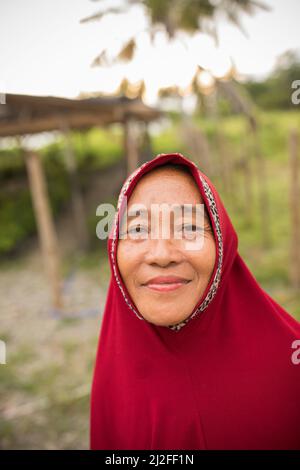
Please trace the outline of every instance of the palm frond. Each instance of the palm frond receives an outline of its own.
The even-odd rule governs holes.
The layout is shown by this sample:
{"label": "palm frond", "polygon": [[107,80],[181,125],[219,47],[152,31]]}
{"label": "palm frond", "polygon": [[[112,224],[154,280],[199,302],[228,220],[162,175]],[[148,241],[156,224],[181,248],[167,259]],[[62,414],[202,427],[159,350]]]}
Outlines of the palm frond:
{"label": "palm frond", "polygon": [[94,59],[91,65],[91,67],[103,66],[107,66],[110,65],[109,60],[108,61],[106,50],[104,50]]}
{"label": "palm frond", "polygon": [[86,23],[93,21],[98,21],[102,19],[105,15],[110,14],[114,14],[114,15],[123,13],[129,10],[126,8],[117,7],[119,8],[113,7],[103,10],[99,11],[87,17],[81,19],[80,22],[81,24]]}
{"label": "palm frond", "polygon": [[119,53],[116,60],[119,61],[128,62],[133,59],[134,54],[136,47],[136,43],[134,38],[131,38],[124,46]]}

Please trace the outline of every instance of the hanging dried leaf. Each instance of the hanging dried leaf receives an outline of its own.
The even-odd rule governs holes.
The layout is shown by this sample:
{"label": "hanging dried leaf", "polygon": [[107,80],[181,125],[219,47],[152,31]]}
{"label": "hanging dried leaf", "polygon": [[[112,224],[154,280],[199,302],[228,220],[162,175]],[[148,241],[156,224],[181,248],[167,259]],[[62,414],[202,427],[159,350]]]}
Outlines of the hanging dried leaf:
{"label": "hanging dried leaf", "polygon": [[109,63],[106,52],[105,50],[101,52],[101,54],[96,57],[93,61],[91,65],[91,67],[102,66],[108,66],[109,64]]}
{"label": "hanging dried leaf", "polygon": [[121,50],[118,55],[117,57],[117,61],[120,61],[127,62],[133,59],[134,54],[136,46],[136,43],[134,39],[133,38],[129,40]]}
{"label": "hanging dried leaf", "polygon": [[98,21],[102,19],[105,15],[110,14],[118,14],[126,12],[129,9],[127,8],[117,8],[111,7],[113,8],[107,8],[106,10],[102,10],[92,15],[81,19],[80,22],[81,24],[86,23],[93,21]]}

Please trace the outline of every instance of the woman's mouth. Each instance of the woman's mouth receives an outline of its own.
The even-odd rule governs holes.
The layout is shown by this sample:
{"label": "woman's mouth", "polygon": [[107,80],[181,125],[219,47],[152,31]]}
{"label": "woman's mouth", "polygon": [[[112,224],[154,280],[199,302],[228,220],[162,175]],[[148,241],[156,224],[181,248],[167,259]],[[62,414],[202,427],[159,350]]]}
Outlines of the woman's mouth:
{"label": "woman's mouth", "polygon": [[191,281],[186,279],[175,276],[160,276],[149,280],[147,283],[146,283],[142,285],[152,290],[158,291],[161,292],[167,292],[175,290],[189,283]]}

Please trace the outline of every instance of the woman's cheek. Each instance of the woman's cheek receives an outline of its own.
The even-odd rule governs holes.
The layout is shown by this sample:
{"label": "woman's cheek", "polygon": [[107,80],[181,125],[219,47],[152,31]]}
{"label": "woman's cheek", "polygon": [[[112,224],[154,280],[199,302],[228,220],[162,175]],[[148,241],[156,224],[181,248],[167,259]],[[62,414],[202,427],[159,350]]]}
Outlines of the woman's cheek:
{"label": "woman's cheek", "polygon": [[126,282],[130,276],[134,275],[138,267],[142,261],[140,252],[134,244],[130,242],[123,242],[119,245],[118,250],[117,263],[122,276],[124,276],[124,281]]}
{"label": "woman's cheek", "polygon": [[212,274],[214,268],[216,257],[215,244],[213,240],[211,241],[207,241],[204,246],[203,249],[193,255],[191,261],[193,265],[194,263],[195,268],[199,274],[199,275],[204,274],[208,275],[208,276]]}

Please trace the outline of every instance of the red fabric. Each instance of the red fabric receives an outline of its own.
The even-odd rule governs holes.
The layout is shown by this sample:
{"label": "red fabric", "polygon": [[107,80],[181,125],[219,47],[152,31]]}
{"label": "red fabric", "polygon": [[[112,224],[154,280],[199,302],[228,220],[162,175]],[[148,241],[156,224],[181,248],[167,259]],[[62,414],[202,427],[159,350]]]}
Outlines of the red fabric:
{"label": "red fabric", "polygon": [[[177,153],[160,155],[143,165],[124,183],[123,193],[129,196],[140,177],[154,167],[167,162],[182,163],[190,166],[212,220],[214,232],[217,237],[215,220],[212,215],[215,210],[220,221],[223,249],[221,277],[216,294],[205,309],[189,321],[178,332],[163,326],[156,326],[138,317],[131,307],[135,308],[123,283],[118,285],[114,272],[113,228],[108,241],[109,258],[112,272],[101,329],[94,372],[91,397],[91,448],[108,450],[141,449],[300,449],[300,366],[292,362],[292,343],[300,338],[300,325],[260,287],[238,252],[238,238],[227,213],[213,184],[191,161]],[[199,175],[209,184],[217,207],[210,206]],[[220,247],[217,243],[217,257],[213,276],[197,306],[202,304],[212,284],[220,259]],[[121,288],[129,301],[129,306],[125,300]],[[116,266],[116,276],[121,277]]]}

